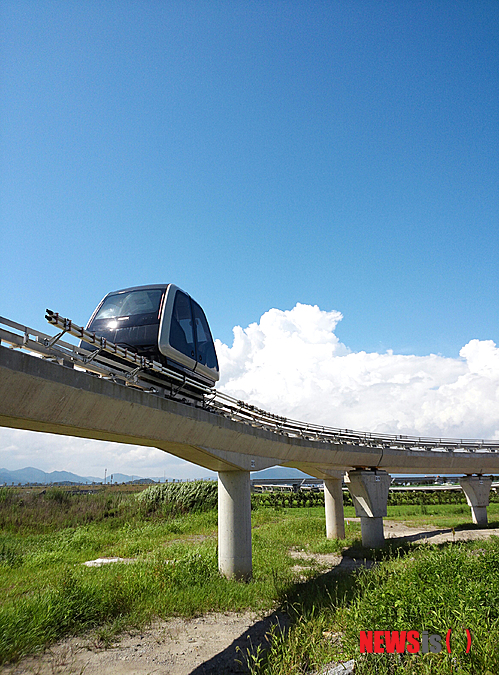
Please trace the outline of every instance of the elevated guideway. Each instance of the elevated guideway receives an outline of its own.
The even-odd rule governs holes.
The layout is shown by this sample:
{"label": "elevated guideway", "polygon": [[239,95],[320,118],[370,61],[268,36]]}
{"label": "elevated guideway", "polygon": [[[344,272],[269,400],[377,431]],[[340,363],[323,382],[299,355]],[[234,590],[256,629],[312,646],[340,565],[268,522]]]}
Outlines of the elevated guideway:
{"label": "elevated guideway", "polygon": [[244,422],[210,408],[205,409],[152,394],[43,359],[0,346],[0,425],[10,427],[101,440],[155,447],[214,471],[257,470],[277,465],[297,468],[317,478],[327,478],[331,471],[346,471],[358,468],[377,468],[392,473],[448,473],[481,474],[499,472],[499,455],[494,448],[458,449],[453,450],[398,447],[371,441],[368,446],[361,437],[355,442],[320,440],[269,430],[255,423]]}
{"label": "elevated guideway", "polygon": [[[326,517],[329,513],[328,536],[341,536],[343,519],[341,481],[344,471],[353,477],[348,489],[362,491],[364,477],[372,475],[374,490],[391,473],[454,473],[479,476],[499,472],[499,441],[422,438],[364,433],[304,424],[273,415],[211,390],[198,400],[184,397],[183,382],[166,385],[150,363],[117,363],[106,359],[113,347],[105,346],[97,361],[95,354],[39,332],[0,317],[0,426],[86,438],[155,447],[219,473],[219,523],[221,568],[225,573],[243,577],[251,574],[251,533],[249,508],[250,472],[277,465],[296,468],[325,481]],[[365,519],[377,519],[366,506],[370,499],[368,492],[361,497]],[[70,323],[67,331],[80,336],[83,329]],[[359,484],[355,476],[364,476]]]}

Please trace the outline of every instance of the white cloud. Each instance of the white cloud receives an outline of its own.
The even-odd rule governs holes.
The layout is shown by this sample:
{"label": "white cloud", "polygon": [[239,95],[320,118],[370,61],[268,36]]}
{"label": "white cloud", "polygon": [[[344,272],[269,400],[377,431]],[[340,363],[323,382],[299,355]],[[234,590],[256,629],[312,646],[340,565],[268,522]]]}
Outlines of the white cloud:
{"label": "white cloud", "polygon": [[232,348],[217,342],[221,373],[220,390],[269,410],[295,419],[337,427],[379,432],[452,437],[480,437],[495,438],[499,436],[499,351],[492,341],[471,340],[460,352],[460,358],[447,358],[433,354],[426,356],[397,355],[390,351],[383,353],[351,352],[333,333],[342,316],[338,311],[324,312],[316,306],[297,304],[292,310],[284,311],[273,309],[262,316],[261,320],[245,329],[236,326]]}
{"label": "white cloud", "polygon": [[[271,310],[245,329],[234,327],[234,341],[231,347],[216,341],[221,373],[219,389],[231,395],[290,418],[336,427],[379,432],[446,437],[487,438],[499,439],[499,351],[494,342],[473,339],[461,349],[459,358],[447,358],[433,354],[426,356],[397,355],[392,352],[380,353],[353,352],[336,338],[335,329],[342,316],[338,311],[322,311],[316,306],[297,304],[291,311]],[[0,466],[11,469],[32,466],[48,471],[65,469],[83,475],[104,476],[104,471],[149,476],[195,477],[211,473],[153,448],[114,444],[0,428]]]}

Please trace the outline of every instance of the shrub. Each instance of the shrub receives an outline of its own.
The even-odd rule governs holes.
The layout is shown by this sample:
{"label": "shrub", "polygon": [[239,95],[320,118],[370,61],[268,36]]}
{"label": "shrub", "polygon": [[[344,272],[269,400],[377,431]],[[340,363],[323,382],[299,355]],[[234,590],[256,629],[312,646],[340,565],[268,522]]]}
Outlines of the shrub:
{"label": "shrub", "polygon": [[143,491],[136,496],[137,500],[147,512],[153,512],[161,509],[167,514],[177,514],[195,511],[206,511],[215,508],[218,502],[217,497],[218,487],[216,481],[199,481],[176,483],[167,483],[152,486]]}

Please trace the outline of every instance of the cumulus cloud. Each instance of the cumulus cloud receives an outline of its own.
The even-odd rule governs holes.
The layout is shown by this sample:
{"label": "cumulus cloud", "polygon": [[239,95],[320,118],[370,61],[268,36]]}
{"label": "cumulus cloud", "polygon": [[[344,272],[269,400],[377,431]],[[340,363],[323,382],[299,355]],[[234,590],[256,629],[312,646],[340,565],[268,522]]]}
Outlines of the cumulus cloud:
{"label": "cumulus cloud", "polygon": [[290,311],[272,309],[263,315],[260,321],[245,328],[235,327],[232,347],[217,342],[221,373],[220,389],[226,393],[287,417],[330,426],[379,432],[450,437],[476,437],[499,438],[499,351],[493,341],[472,340],[460,350],[460,358],[448,358],[433,354],[426,356],[397,355],[390,351],[383,353],[353,352],[340,342],[334,332],[343,315],[336,311],[322,311],[316,306],[298,304]]}

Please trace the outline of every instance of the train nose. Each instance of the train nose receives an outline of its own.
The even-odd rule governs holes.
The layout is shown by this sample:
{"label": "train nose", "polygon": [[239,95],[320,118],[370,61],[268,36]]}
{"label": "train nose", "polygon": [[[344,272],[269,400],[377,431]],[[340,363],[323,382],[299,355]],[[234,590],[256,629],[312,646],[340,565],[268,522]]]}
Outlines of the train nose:
{"label": "train nose", "polygon": [[103,337],[109,342],[117,343],[116,342],[116,338],[117,334],[119,331],[107,328],[109,329],[105,330],[99,330],[99,337]]}
{"label": "train nose", "polygon": [[141,326],[132,326],[121,328],[115,331],[115,338],[113,341],[118,344],[126,345],[140,352],[141,348],[148,348],[155,347],[157,342],[157,335],[158,325],[143,325]]}

